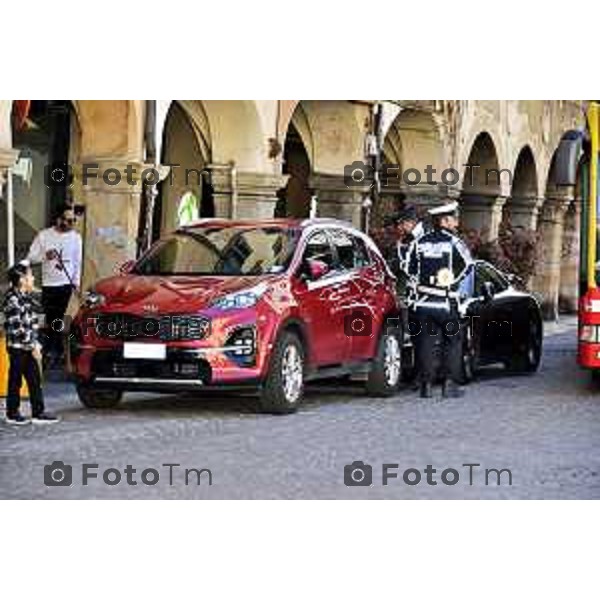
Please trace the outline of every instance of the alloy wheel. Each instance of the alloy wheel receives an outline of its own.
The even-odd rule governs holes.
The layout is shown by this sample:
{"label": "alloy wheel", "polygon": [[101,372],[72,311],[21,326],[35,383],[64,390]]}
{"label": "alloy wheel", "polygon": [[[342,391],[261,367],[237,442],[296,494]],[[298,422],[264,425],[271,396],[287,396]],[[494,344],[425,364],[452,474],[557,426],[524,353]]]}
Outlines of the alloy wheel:
{"label": "alloy wheel", "polygon": [[386,382],[388,386],[392,387],[396,386],[399,380],[401,372],[401,349],[397,337],[393,335],[386,336],[384,355],[384,370]]}
{"label": "alloy wheel", "polygon": [[282,361],[281,373],[283,385],[284,394],[287,401],[292,404],[296,402],[300,396],[302,390],[303,380],[303,359],[297,347],[291,344],[286,347]]}

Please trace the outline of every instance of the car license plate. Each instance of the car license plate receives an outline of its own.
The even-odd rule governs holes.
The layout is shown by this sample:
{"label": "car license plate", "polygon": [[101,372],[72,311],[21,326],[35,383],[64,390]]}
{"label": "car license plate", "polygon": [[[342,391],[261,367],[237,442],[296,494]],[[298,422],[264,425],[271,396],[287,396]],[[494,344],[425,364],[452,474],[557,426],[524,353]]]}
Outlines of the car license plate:
{"label": "car license plate", "polygon": [[123,348],[123,355],[125,359],[141,359],[162,360],[166,360],[166,345],[162,344],[125,342]]}

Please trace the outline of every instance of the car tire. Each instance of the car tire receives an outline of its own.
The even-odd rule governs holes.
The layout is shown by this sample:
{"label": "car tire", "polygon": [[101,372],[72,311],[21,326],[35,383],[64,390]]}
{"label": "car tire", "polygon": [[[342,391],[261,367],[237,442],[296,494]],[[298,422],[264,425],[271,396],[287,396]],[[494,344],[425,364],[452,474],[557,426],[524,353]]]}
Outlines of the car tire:
{"label": "car tire", "polygon": [[594,388],[600,388],[600,371],[594,369],[590,371],[590,375],[591,383]]}
{"label": "car tire", "polygon": [[477,359],[473,345],[471,334],[469,332],[464,338],[461,370],[459,383],[462,385],[466,385],[470,383],[474,380],[476,371]]}
{"label": "car tire", "polygon": [[529,329],[526,342],[520,352],[515,355],[511,360],[509,364],[509,370],[514,373],[525,374],[530,374],[534,373],[538,370],[541,359],[543,335],[542,324],[541,319],[532,313],[529,320]]}
{"label": "car tire", "polygon": [[120,402],[123,395],[123,391],[113,390],[101,390],[95,389],[91,386],[82,384],[78,384],[76,387],[78,396],[80,401],[85,407],[93,409],[110,409],[116,407]]}
{"label": "car tire", "polygon": [[373,360],[372,367],[367,379],[366,390],[369,395],[375,397],[388,397],[394,395],[398,390],[402,377],[402,338],[400,330],[394,329],[382,333],[379,340],[376,355]]}
{"label": "car tire", "polygon": [[416,365],[417,364],[413,364],[403,368],[401,378],[402,383],[411,384],[415,382],[417,378],[418,372]]}
{"label": "car tire", "polygon": [[305,353],[303,346],[298,336],[292,332],[287,331],[280,336],[273,351],[269,367],[269,371],[260,391],[258,404],[260,412],[275,414],[289,414],[295,412],[302,400],[304,392]]}

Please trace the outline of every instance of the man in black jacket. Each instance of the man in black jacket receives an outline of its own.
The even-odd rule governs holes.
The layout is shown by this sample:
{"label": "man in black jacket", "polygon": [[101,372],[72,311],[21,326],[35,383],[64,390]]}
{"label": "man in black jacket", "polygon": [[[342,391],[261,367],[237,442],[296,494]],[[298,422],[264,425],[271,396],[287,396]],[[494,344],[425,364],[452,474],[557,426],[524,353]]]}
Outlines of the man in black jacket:
{"label": "man in black jacket", "polygon": [[389,248],[386,260],[390,268],[397,278],[397,291],[399,296],[404,297],[406,294],[408,276],[407,271],[407,262],[408,252],[411,244],[422,237],[425,233],[425,229],[424,225],[418,217],[416,208],[412,206],[407,206],[391,219],[391,224],[393,225],[396,236],[396,243]]}

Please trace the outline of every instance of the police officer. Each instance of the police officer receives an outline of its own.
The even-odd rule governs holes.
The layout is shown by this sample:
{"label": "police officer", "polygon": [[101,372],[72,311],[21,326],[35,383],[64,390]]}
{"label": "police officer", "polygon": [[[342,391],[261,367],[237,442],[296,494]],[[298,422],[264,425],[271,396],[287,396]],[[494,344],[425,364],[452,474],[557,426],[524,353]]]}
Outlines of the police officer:
{"label": "police officer", "polygon": [[397,252],[402,270],[406,271],[406,261],[409,249],[411,244],[422,237],[425,233],[425,228],[423,224],[418,218],[416,208],[412,206],[406,206],[398,215],[396,221],[397,243]]}
{"label": "police officer", "polygon": [[416,208],[412,206],[407,206],[396,215],[389,220],[394,229],[395,242],[389,249],[386,259],[392,271],[397,276],[397,291],[399,296],[405,296],[408,276],[407,271],[407,263],[408,251],[412,243],[424,235],[425,231],[424,225],[419,219],[417,213]]}
{"label": "police officer", "polygon": [[432,396],[432,385],[437,376],[439,366],[442,382],[442,396],[447,397],[460,397],[463,392],[459,385],[461,380],[463,353],[463,329],[460,319],[460,303],[472,275],[472,257],[467,247],[456,235],[458,227],[458,202],[454,202],[429,210],[434,229],[413,242],[408,252],[407,266],[411,287],[411,307],[410,332],[415,343],[417,365],[420,378],[421,397],[428,398]]}

